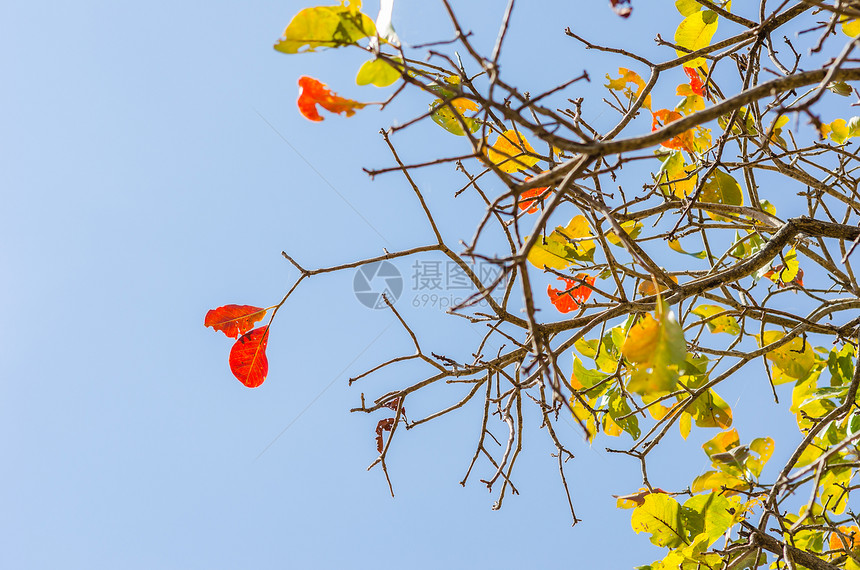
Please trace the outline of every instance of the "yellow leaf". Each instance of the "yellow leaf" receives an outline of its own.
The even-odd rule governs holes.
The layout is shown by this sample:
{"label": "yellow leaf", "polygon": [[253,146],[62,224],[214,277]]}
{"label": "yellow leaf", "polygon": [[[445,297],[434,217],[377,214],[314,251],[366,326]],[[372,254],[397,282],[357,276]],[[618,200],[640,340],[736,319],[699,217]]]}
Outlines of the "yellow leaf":
{"label": "yellow leaf", "polygon": [[667,195],[672,195],[679,199],[682,199],[692,194],[695,190],[698,178],[695,172],[695,166],[691,165],[687,166],[681,151],[672,152],[664,161],[658,173],[658,180],[662,192]]}
{"label": "yellow leaf", "polygon": [[[658,292],[656,291],[663,292],[669,289],[668,287],[659,283],[656,290],[653,283],[651,280],[643,280],[638,287],[638,291],[641,296],[648,296],[653,295]],[[669,277],[673,282],[678,283],[677,277],[670,275]]]}
{"label": "yellow leaf", "polygon": [[715,316],[728,311],[721,307],[713,305],[701,305],[693,309],[692,313],[706,319],[710,317],[714,317],[707,321],[707,325],[711,333],[715,333],[724,332],[732,335],[736,335],[740,334],[740,327],[735,317],[729,315]]}
{"label": "yellow leaf", "polygon": [[525,153],[535,154],[535,152],[523,135],[519,135],[515,130],[508,130],[497,138],[496,142],[491,147],[487,149],[487,156],[490,161],[499,167],[503,172],[510,173],[516,172],[527,168],[536,164],[540,159]]}
{"label": "yellow leaf", "polygon": [[[620,224],[621,227],[628,236],[635,239],[640,233],[643,228],[643,224],[636,220],[629,220]],[[617,246],[622,246],[622,243],[614,229],[605,235],[605,237],[610,243]]]}
{"label": "yellow leaf", "polygon": [[277,51],[289,54],[314,51],[321,47],[340,47],[353,44],[366,37],[375,36],[376,30],[374,23],[369,17],[360,12],[361,2],[354,0],[349,5],[316,7],[303,9],[294,17],[286,28],[282,37],[274,46]]}
{"label": "yellow leaf", "polygon": [[693,253],[685,251],[680,244],[678,240],[669,239],[667,243],[671,249],[677,252],[694,257],[699,259],[703,259],[707,257],[707,252],[703,251]]}
{"label": "yellow leaf", "polygon": [[542,270],[544,266],[558,269],[565,269],[576,261],[591,261],[596,247],[593,238],[587,219],[580,214],[571,219],[566,228],[559,227],[545,238],[538,240],[529,252],[527,259],[535,266]]}
{"label": "yellow leaf", "polygon": [[688,412],[683,412],[679,420],[679,427],[680,433],[683,439],[686,440],[691,432],[692,422],[692,417]]}
{"label": "yellow leaf", "polygon": [[596,245],[593,239],[584,239],[593,237],[588,220],[582,215],[577,215],[570,220],[565,228],[558,227],[556,231],[566,238],[571,241],[571,245],[574,249],[574,257],[579,260],[584,261],[590,261],[596,248]]}
{"label": "yellow leaf", "polygon": [[820,493],[821,503],[826,506],[828,510],[838,515],[843,513],[847,505],[848,493],[844,490],[849,484],[853,474],[853,470],[849,467],[837,467],[827,470],[821,480]]}
{"label": "yellow leaf", "polygon": [[759,477],[764,466],[770,458],[774,450],[775,446],[774,440],[768,436],[763,438],[757,438],[752,441],[749,446],[750,450],[758,454],[759,458],[751,457],[747,460],[746,467],[752,472],[755,477]]}
{"label": "yellow leaf", "polygon": [[557,269],[565,269],[573,263],[573,248],[562,235],[553,232],[552,234],[538,240],[530,250],[526,259],[540,270],[546,267]]}
{"label": "yellow leaf", "polygon": [[723,487],[727,489],[723,494],[727,497],[738,493],[732,490],[746,490],[749,486],[746,482],[734,476],[724,472],[718,471],[709,471],[693,480],[691,487],[691,492],[696,493],[711,491],[722,492]]}
{"label": "yellow leaf", "polygon": [[651,314],[647,314],[631,327],[627,339],[622,347],[622,355],[633,363],[643,363],[649,361],[658,343],[660,334],[660,324]]}
{"label": "yellow leaf", "polygon": [[[356,79],[357,85],[361,86],[371,84],[381,88],[386,87],[394,83],[401,78],[401,74],[399,70],[383,59],[375,59],[365,62],[359,69]],[[395,61],[401,61],[398,57]]]}
{"label": "yellow leaf", "polygon": [[675,388],[678,380],[678,367],[685,362],[686,354],[686,344],[681,326],[677,321],[674,314],[661,304],[658,307],[655,318],[647,314],[635,324],[631,326],[622,349],[622,354],[628,361],[639,365],[632,369],[627,387],[629,391],[651,397],[670,392]]}
{"label": "yellow leaf", "polygon": [[650,540],[655,545],[673,548],[685,544],[683,524],[681,516],[681,508],[679,503],[670,496],[660,493],[646,495],[644,504],[634,510],[631,519],[632,528],[636,533],[645,532],[651,534]]}
{"label": "yellow leaf", "polygon": [[[787,343],[767,353],[765,357],[785,374],[796,380],[804,378],[809,375],[817,361],[815,352],[811,345],[800,338],[795,338]],[[760,347],[774,343],[783,337],[784,333],[780,331],[765,331],[761,338],[757,338]]]}
{"label": "yellow leaf", "polygon": [[[708,46],[717,29],[718,19],[717,14],[709,10],[692,12],[679,24],[674,37],[676,44],[693,52]],[[706,66],[705,58],[699,57],[685,63],[686,66],[693,67]],[[688,53],[676,49],[679,58]]]}
{"label": "yellow leaf", "polygon": [[715,454],[720,453],[724,453],[740,445],[739,440],[739,435],[736,429],[733,429],[728,431],[718,434],[708,441],[702,446],[706,454],[710,457]]}
{"label": "yellow leaf", "polygon": [[841,24],[841,28],[844,34],[849,37],[855,37],[860,35],[860,19],[851,19]]}
{"label": "yellow leaf", "polygon": [[[634,71],[623,68],[619,68],[620,77],[615,79],[611,78],[609,74],[605,75],[609,82],[604,86],[612,90],[621,91],[629,101],[633,101],[637,99],[647,83]],[[650,93],[645,99],[642,106],[647,109],[651,110],[651,98]],[[634,84],[637,88],[635,91],[627,84]]]}
{"label": "yellow leaf", "polygon": [[775,283],[781,282],[786,284],[791,282],[797,277],[799,269],[799,261],[798,263],[796,252],[793,246],[781,259],[784,263],[784,267],[781,268],[778,273],[774,272],[768,277]]}
{"label": "yellow leaf", "polygon": [[[690,93],[685,95],[685,98],[680,103],[676,105],[675,109],[686,115],[692,114],[697,111],[705,109],[705,105],[704,98],[698,95]],[[685,87],[689,88],[689,85],[684,84],[678,88],[678,92],[682,91],[681,87]],[[680,96],[682,93],[678,93]]]}
{"label": "yellow leaf", "polygon": [[733,419],[731,409],[727,403],[713,390],[709,389],[695,400],[690,409],[698,427],[715,427],[725,429],[731,427]]}
{"label": "yellow leaf", "polygon": [[829,135],[829,138],[838,144],[843,144],[849,139],[860,135],[860,117],[854,117],[847,122],[843,119],[837,119],[828,124],[823,124],[821,129],[822,137]]}
{"label": "yellow leaf", "polygon": [[685,17],[690,15],[701,10],[704,7],[695,0],[675,0],[675,5],[680,14]]}
{"label": "yellow leaf", "polygon": [[843,119],[836,119],[830,123],[829,127],[830,129],[829,138],[838,144],[844,143],[849,137],[847,122]]}

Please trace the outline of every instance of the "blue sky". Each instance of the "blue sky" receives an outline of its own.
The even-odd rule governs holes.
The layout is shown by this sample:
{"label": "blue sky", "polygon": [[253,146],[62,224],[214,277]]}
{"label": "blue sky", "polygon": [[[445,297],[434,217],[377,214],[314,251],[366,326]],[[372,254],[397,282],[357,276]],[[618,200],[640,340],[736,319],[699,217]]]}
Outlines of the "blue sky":
{"label": "blue sky", "polygon": [[[5,3],[0,9],[2,64],[3,207],[0,212],[1,307],[6,325],[0,329],[0,422],[5,469],[0,474],[0,564],[9,568],[163,568],[500,567],[630,567],[662,556],[629,528],[629,511],[615,511],[612,495],[634,491],[641,484],[637,463],[589,448],[568,421],[575,457],[567,472],[581,524],[573,530],[545,433],[531,434],[516,478],[520,492],[495,513],[479,472],[464,489],[459,486],[477,439],[480,409],[472,406],[396,441],[389,461],[397,499],[390,499],[382,473],[364,471],[375,456],[374,428],[381,415],[348,414],[363,391],[372,397],[421,373],[409,366],[348,388],[347,378],[409,348],[409,340],[388,312],[367,310],[352,296],[352,273],[311,278],[283,307],[269,341],[270,376],[262,388],[247,390],[232,377],[226,363],[231,341],[202,326],[206,310],[227,303],[271,305],[279,300],[297,275],[279,253],[285,249],[306,267],[332,265],[431,242],[410,189],[394,174],[371,181],[360,168],[389,166],[392,162],[377,131],[426,110],[426,96],[409,94],[382,114],[370,108],[349,119],[330,116],[316,125],[296,112],[297,77],[311,74],[349,98],[380,101],[386,92],[354,85],[354,74],[364,58],[356,50],[286,57],[270,47],[295,12],[309,4],[292,2],[156,2]],[[602,78],[626,62],[583,50],[563,34],[565,26],[633,48],[652,45],[655,33],[671,34],[672,27],[640,5],[627,22],[614,16],[604,1],[580,3],[572,16],[560,0],[517,5],[512,35],[501,62],[510,82],[534,93],[587,69],[593,78],[581,95],[595,94],[591,117],[600,125]],[[451,202],[463,179],[451,168],[422,171],[416,177],[448,237],[470,238],[479,212],[472,198]],[[394,21],[402,40],[414,44],[453,36],[439,3],[398,3]],[[459,153],[453,137],[429,123],[394,140],[407,162]],[[452,321],[436,309],[405,309],[430,345],[460,351],[479,331],[442,326]],[[454,2],[480,47],[492,46],[504,1]],[[653,482],[681,487],[699,472],[676,473],[677,442],[655,453]],[[794,424],[787,411],[770,406],[773,424],[748,423],[742,441]],[[744,395],[768,397],[767,383],[750,383],[731,399]],[[441,390],[423,402],[429,412],[455,399]],[[707,466],[695,435],[682,452]],[[766,413],[740,403],[735,417]],[[409,261],[398,262],[410,296]],[[375,15],[378,2],[365,2],[366,12]]]}

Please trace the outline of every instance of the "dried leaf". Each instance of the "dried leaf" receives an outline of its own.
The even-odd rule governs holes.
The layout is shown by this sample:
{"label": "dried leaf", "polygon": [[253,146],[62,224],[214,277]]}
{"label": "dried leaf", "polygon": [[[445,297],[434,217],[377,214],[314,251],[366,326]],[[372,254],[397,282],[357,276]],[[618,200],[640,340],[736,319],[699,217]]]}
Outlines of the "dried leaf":
{"label": "dried leaf", "polygon": [[379,421],[376,428],[376,437],[377,449],[379,453],[382,453],[384,447],[383,432],[392,430],[394,425],[394,418],[384,418]]}
{"label": "dried leaf", "polygon": [[610,0],[610,3],[614,12],[619,16],[625,18],[629,17],[632,12],[631,0]]}

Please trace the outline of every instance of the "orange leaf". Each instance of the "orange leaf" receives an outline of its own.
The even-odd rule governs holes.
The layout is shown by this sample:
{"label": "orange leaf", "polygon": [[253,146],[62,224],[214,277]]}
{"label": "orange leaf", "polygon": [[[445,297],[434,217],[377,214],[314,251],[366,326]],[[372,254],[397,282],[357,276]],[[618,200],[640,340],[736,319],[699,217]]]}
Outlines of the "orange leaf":
{"label": "orange leaf", "polygon": [[345,113],[347,117],[352,116],[357,109],[363,108],[366,104],[340,97],[328,89],[326,85],[311,77],[301,76],[298,81],[300,92],[298,100],[298,108],[304,117],[312,121],[322,121],[323,117],[319,115],[316,105],[320,105],[325,109],[333,113]]}
{"label": "orange leaf", "polygon": [[229,365],[234,376],[247,387],[252,388],[258,387],[265,381],[268,371],[268,361],[265,353],[268,339],[268,326],[252,330],[238,339],[231,349],[229,360]]}
{"label": "orange leaf", "polygon": [[231,338],[237,338],[240,334],[244,334],[253,328],[254,324],[266,315],[267,310],[262,308],[246,305],[226,305],[207,312],[204,323],[205,327],[211,327],[216,331],[221,331],[227,336]]}
{"label": "orange leaf", "polygon": [[557,278],[565,283],[565,289],[560,290],[548,285],[547,292],[551,301],[561,313],[567,313],[579,308],[579,303],[583,303],[590,297],[592,290],[588,285],[594,286],[595,278],[584,274],[578,274],[574,280],[559,277]]}
{"label": "orange leaf", "polygon": [[838,528],[845,536],[845,538],[836,533],[831,533],[829,543],[831,550],[854,550],[856,545],[860,542],[860,528],[853,525],[851,526],[839,526]]}
{"label": "orange leaf", "polygon": [[[689,152],[694,152],[694,135],[692,130],[688,130],[668,141],[662,142],[661,145],[668,148],[679,150],[686,150]],[[666,109],[662,109],[652,113],[652,132],[657,130],[682,117],[679,112]]]}
{"label": "orange leaf", "polygon": [[[537,212],[544,196],[541,195],[548,190],[548,187],[541,187],[528,190],[520,194],[520,200],[518,204],[520,210],[526,210],[529,214]],[[534,199],[525,199],[527,198],[536,198]]]}
{"label": "orange leaf", "polygon": [[700,96],[705,97],[704,84],[700,78],[697,70],[693,68],[689,67],[683,67],[686,74],[690,79],[690,87],[693,93]]}

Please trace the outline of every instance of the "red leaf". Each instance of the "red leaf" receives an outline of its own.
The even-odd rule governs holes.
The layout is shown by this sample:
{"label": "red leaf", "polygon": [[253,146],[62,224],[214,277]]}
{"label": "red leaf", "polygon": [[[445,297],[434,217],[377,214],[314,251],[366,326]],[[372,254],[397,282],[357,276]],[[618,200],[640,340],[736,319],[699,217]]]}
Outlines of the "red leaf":
{"label": "red leaf", "polygon": [[345,113],[347,117],[352,116],[357,109],[363,108],[366,104],[339,97],[328,89],[325,84],[311,77],[303,76],[297,81],[301,91],[298,100],[298,108],[304,117],[312,121],[322,121],[323,117],[319,115],[316,105],[320,105],[327,110],[334,113]]}
{"label": "red leaf", "polygon": [[579,308],[579,304],[584,302],[590,297],[592,290],[588,285],[593,286],[596,277],[591,277],[586,274],[579,274],[572,280],[561,277],[557,278],[565,283],[565,289],[560,290],[548,285],[547,291],[551,301],[561,313],[567,313]]}
{"label": "red leaf", "polygon": [[[668,141],[661,142],[661,146],[677,150],[686,150],[689,152],[694,152],[694,136],[692,130],[688,130],[684,132]],[[662,109],[652,113],[652,132],[657,130],[683,117],[680,113],[676,111],[666,109]]]}
{"label": "red leaf", "polygon": [[254,324],[266,315],[267,310],[262,308],[246,305],[226,305],[209,311],[206,315],[204,323],[205,327],[211,327],[217,331],[221,331],[227,336],[231,338],[237,338],[240,334],[244,334],[253,328]]}
{"label": "red leaf", "polygon": [[[548,187],[541,187],[528,190],[520,194],[520,199],[518,206],[520,210],[526,210],[529,214],[537,212],[544,196],[541,195],[548,190]],[[528,198],[535,198],[540,196],[540,199],[525,199]]]}
{"label": "red leaf", "polygon": [[689,67],[683,67],[686,74],[690,79],[690,86],[693,93],[700,96],[705,97],[704,84],[700,78],[697,70],[693,68]]}
{"label": "red leaf", "polygon": [[252,388],[258,387],[265,381],[268,371],[268,361],[265,353],[268,339],[268,326],[255,329],[240,337],[230,350],[229,365],[234,376],[247,387]]}

